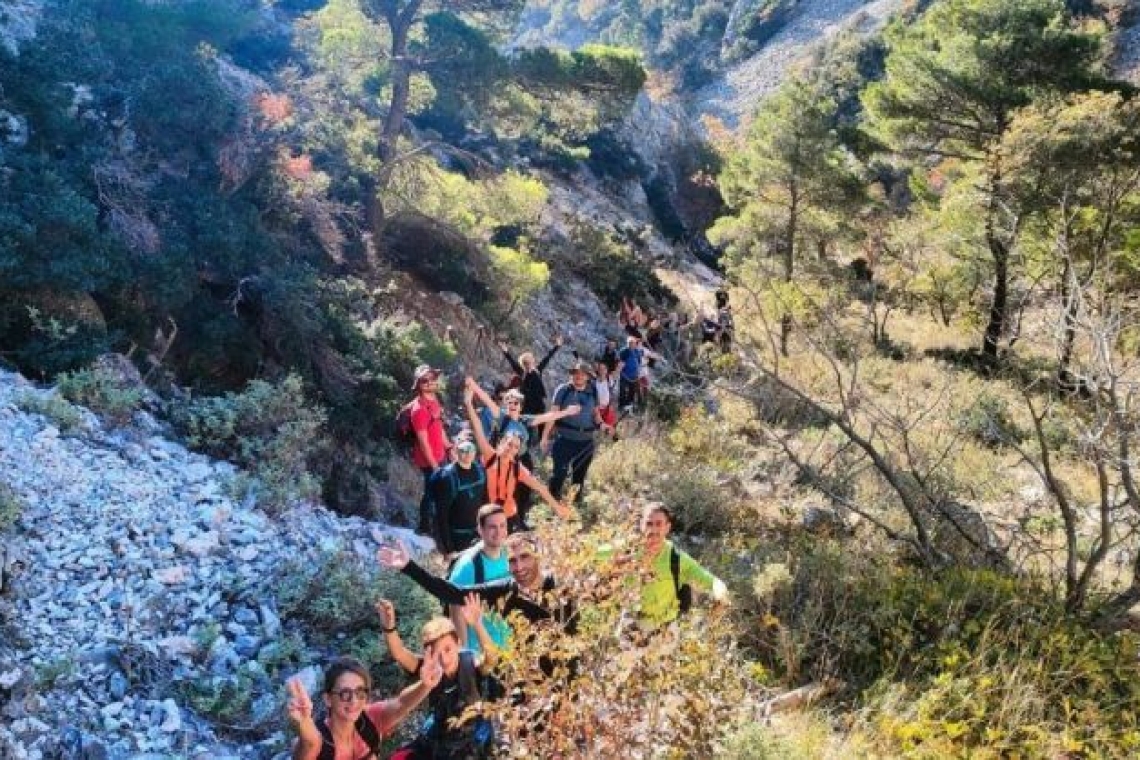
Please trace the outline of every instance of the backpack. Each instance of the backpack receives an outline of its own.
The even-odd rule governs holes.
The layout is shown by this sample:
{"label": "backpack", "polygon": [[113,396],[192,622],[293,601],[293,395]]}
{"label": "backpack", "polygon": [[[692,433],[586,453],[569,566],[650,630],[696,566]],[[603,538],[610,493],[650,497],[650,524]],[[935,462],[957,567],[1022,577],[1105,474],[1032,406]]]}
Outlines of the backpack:
{"label": "backpack", "polygon": [[[495,733],[493,723],[483,716],[475,716],[464,725],[461,736],[451,736],[447,726],[440,726],[432,744],[433,754],[437,757],[489,758],[493,746]],[[495,690],[502,696],[502,688],[494,678],[480,675],[474,663],[474,654],[469,650],[460,650],[458,684],[462,708],[458,714],[445,716],[447,720],[458,718],[466,708],[486,699],[496,699]],[[432,714],[425,725],[425,731],[431,731],[427,727],[439,716]]]}
{"label": "backpack", "polygon": [[[486,576],[483,556],[482,553],[483,544],[481,540],[477,542],[456,556],[447,569],[447,576],[450,577],[452,571],[460,562],[470,558],[473,566],[474,584],[479,585],[486,582]],[[444,616],[448,614],[450,606],[445,602],[441,602],[441,606]]]}
{"label": "backpack", "polygon": [[[520,462],[518,457],[516,456],[513,461],[511,469],[507,483],[509,487],[505,489],[507,494],[513,494],[518,487]],[[489,477],[491,468],[498,460],[498,455],[496,452],[488,461],[485,466],[485,473]],[[506,503],[501,500],[495,500],[501,507]],[[490,498],[490,489],[488,486],[488,498]],[[496,485],[498,480],[496,476]]]}
{"label": "backpack", "polygon": [[670,557],[670,569],[673,581],[674,589],[679,606],[679,615],[684,615],[692,608],[692,587],[688,584],[681,584],[680,579],[680,552],[672,545]]}
{"label": "backpack", "polygon": [[398,447],[406,453],[410,453],[416,445],[417,437],[412,425],[412,409],[417,400],[413,399],[400,408],[395,418],[395,440]]}
{"label": "backpack", "polygon": [[[379,730],[368,716],[366,712],[362,712],[355,724],[355,730],[369,749],[371,756],[379,758],[381,754],[381,746],[382,736]],[[335,744],[327,720],[318,722],[317,726],[322,738],[322,745],[316,760],[335,760]]]}

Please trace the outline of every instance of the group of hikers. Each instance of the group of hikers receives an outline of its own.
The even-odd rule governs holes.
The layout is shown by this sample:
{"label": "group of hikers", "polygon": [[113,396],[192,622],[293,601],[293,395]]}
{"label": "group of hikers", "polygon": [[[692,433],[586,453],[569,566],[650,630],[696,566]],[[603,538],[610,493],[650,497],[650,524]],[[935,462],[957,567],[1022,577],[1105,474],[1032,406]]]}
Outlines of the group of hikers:
{"label": "group of hikers", "polygon": [[[529,528],[531,500],[536,493],[560,519],[570,520],[580,500],[599,434],[614,436],[619,417],[645,400],[647,362],[665,362],[664,355],[646,344],[654,321],[626,298],[618,318],[626,339],[622,349],[611,338],[591,362],[576,355],[566,378],[548,398],[543,373],[563,343],[559,337],[540,361],[530,351],[515,357],[506,343],[498,344],[514,375],[487,391],[468,375],[462,382],[463,423],[451,434],[439,392],[440,371],[423,364],[413,374],[414,399],[402,408],[395,427],[411,446],[412,461],[424,477],[417,532],[434,537],[438,549],[450,562],[447,577],[437,576],[414,561],[404,544],[380,548],[376,559],[383,568],[402,573],[446,605],[448,615],[431,618],[421,627],[419,655],[406,647],[396,629],[396,609],[384,599],[376,606],[390,657],[415,681],[394,698],[372,703],[369,667],[353,658],[339,658],[326,669],[322,692],[326,717],[317,721],[309,694],[299,679],[289,681],[288,717],[298,732],[294,760],[359,760],[380,756],[380,743],[418,705],[426,699],[428,716],[415,738],[390,756],[399,760],[439,760],[490,756],[495,748],[495,725],[470,707],[506,696],[491,673],[499,656],[512,646],[511,614],[532,622],[553,621],[567,637],[577,634],[578,604],[557,594],[558,581],[543,563],[549,550]],[[694,588],[720,603],[728,601],[725,584],[672,544],[673,514],[664,504],[649,501],[642,510],[634,549],[617,556],[600,548],[597,557],[637,585],[633,628],[650,637],[688,610]],[[537,665],[547,676],[572,674],[577,664],[543,654]],[[553,462],[548,486],[535,475],[535,460],[548,454]]]}

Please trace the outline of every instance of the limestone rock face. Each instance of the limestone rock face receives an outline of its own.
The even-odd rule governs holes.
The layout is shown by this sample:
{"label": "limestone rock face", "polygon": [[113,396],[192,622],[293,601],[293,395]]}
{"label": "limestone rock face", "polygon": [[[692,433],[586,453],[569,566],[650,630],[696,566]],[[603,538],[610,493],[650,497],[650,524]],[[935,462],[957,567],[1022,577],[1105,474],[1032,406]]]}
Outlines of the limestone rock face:
{"label": "limestone rock face", "polygon": [[179,684],[212,685],[219,689],[245,683],[251,691],[251,712],[269,725],[281,714],[280,683],[270,682],[257,659],[261,650],[288,640],[290,632],[278,613],[275,591],[281,569],[297,561],[315,563],[324,546],[352,552],[371,562],[378,542],[402,537],[418,554],[431,549],[430,541],[357,518],[339,518],[318,505],[302,504],[273,520],[251,503],[236,502],[227,495],[226,482],[235,468],[190,451],[137,421],[127,428],[111,428],[86,411],[82,436],[65,435],[44,416],[22,411],[19,402],[25,394],[47,394],[16,374],[0,371],[0,476],[24,505],[15,525],[0,535],[0,565],[5,568],[0,596],[0,758],[266,758],[285,751],[289,740],[281,730],[257,745],[232,744],[216,735]]}
{"label": "limestone rock face", "polygon": [[0,16],[0,44],[12,54],[18,54],[21,45],[35,37],[37,25],[44,4],[43,0],[5,0]]}

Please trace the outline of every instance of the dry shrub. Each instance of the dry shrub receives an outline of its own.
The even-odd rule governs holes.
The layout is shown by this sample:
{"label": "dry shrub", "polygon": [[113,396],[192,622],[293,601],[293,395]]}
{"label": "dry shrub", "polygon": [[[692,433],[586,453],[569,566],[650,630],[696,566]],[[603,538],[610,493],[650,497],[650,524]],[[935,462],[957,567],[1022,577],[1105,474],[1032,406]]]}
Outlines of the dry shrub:
{"label": "dry shrub", "polygon": [[[630,612],[636,608],[640,588],[636,578],[614,560],[632,548],[627,538],[630,529],[617,518],[588,533],[569,536],[540,531],[544,543],[558,548],[545,554],[560,584],[554,593],[577,604],[578,635],[566,637],[558,626],[514,620],[514,644],[497,671],[508,692],[519,690],[526,698],[518,705],[506,700],[490,706],[510,744],[510,753],[517,757],[719,757],[720,739],[726,727],[748,717],[746,697],[755,687],[748,676],[752,671],[735,644],[738,634],[725,614],[698,602],[688,615],[651,635],[638,629]],[[553,677],[545,677],[537,664],[544,654],[554,661]]]}

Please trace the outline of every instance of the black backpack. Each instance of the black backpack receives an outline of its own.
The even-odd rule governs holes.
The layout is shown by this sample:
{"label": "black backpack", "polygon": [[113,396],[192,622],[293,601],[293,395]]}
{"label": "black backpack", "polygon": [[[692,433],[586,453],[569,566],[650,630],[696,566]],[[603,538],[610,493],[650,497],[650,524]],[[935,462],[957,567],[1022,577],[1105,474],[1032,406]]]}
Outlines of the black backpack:
{"label": "black backpack", "polygon": [[685,615],[692,607],[692,587],[688,584],[682,584],[680,581],[680,552],[672,545],[670,559],[670,569],[673,581],[676,596],[679,606],[679,615]]}
{"label": "black backpack", "polygon": [[409,454],[415,447],[417,438],[412,425],[411,414],[415,398],[401,407],[395,418],[395,440],[398,448]]}
{"label": "black backpack", "polygon": [[433,713],[429,720],[443,723],[435,729],[434,738],[430,743],[434,756],[452,758],[485,758],[491,756],[495,736],[494,725],[486,718],[480,715],[469,719],[460,732],[451,731],[445,722],[459,717],[465,709],[481,701],[501,698],[503,691],[501,686],[493,677],[481,675],[475,666],[473,652],[463,649],[459,655],[458,689],[459,693],[459,712],[453,715]]}
{"label": "black backpack", "polygon": [[[382,734],[365,712],[362,712],[355,724],[355,730],[369,749],[372,757],[379,758],[381,754]],[[318,722],[317,726],[322,738],[322,743],[320,751],[317,757],[318,760],[336,760],[335,744],[326,719]]]}

